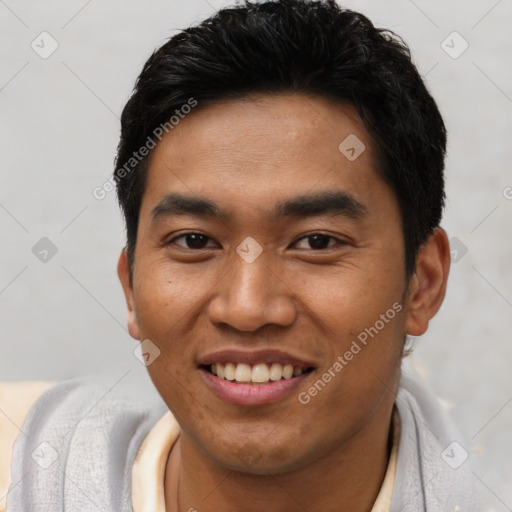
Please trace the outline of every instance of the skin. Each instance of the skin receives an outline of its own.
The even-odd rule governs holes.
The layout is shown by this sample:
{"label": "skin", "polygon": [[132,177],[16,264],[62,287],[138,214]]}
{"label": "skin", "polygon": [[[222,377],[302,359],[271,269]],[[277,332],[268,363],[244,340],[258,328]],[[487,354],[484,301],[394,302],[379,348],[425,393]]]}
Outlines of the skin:
{"label": "skin", "polygon": [[[378,176],[371,138],[354,108],[323,98],[281,93],[273,96],[256,95],[197,108],[177,125],[153,150],[141,206],[132,282],[125,251],[119,259],[118,272],[127,300],[129,333],[137,340],[150,339],[162,352],[148,368],[152,381],[180,425],[182,431],[168,461],[165,482],[167,511],[233,512],[248,511],[370,511],[381,486],[389,457],[392,409],[397,390],[405,335],[420,336],[443,302],[450,263],[448,238],[443,229],[436,229],[419,251],[415,275],[406,280],[401,216],[393,190]],[[277,347],[314,363],[315,368],[296,393],[277,403],[245,407],[224,402],[208,388],[197,367],[198,358],[212,351],[233,347],[252,349]],[[270,220],[265,216],[277,202],[307,193],[336,190],[349,193],[367,208],[362,218],[328,214]],[[403,308],[306,406],[298,401],[297,392],[306,391],[351,345],[359,333],[376,322],[396,302]],[[170,191],[206,197],[233,215],[228,219],[176,216],[152,217],[152,210]],[[349,161],[337,148],[349,134],[355,134],[367,147],[355,161]],[[249,265],[235,252],[238,245],[251,235],[265,251]],[[203,249],[190,248],[189,238],[173,239],[188,231],[206,235]],[[331,237],[322,248],[315,248],[308,236],[320,233]]]}

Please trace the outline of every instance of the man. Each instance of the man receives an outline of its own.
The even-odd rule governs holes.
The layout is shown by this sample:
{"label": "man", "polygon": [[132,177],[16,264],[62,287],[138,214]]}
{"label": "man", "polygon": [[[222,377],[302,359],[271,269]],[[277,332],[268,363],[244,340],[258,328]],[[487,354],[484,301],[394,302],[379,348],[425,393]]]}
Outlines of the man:
{"label": "man", "polygon": [[150,57],[123,112],[121,138],[114,177],[127,228],[127,244],[119,259],[118,273],[126,297],[129,333],[141,342],[150,377],[167,407],[120,401],[82,379],[54,384],[30,407],[14,449],[7,511],[37,510],[234,511],[478,511],[465,445],[431,390],[402,358],[408,353],[407,338],[423,335],[444,298],[450,263],[449,239],[440,224],[444,202],[445,127],[436,105],[411,62],[407,46],[391,32],[375,28],[365,16],[339,7],[335,2],[282,1],[247,4],[223,10],[201,24],[177,34]]}

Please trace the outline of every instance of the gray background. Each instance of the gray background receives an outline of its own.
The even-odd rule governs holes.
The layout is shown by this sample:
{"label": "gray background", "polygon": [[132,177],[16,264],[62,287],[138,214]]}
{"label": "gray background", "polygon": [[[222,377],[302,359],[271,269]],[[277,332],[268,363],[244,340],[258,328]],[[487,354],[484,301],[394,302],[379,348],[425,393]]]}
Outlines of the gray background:
{"label": "gray background", "polygon": [[[154,48],[176,31],[197,22],[227,3],[212,0],[180,1],[44,1],[0,0],[1,177],[0,200],[1,243],[0,285],[1,329],[0,380],[57,380],[94,373],[111,386],[141,398],[155,393],[144,366],[132,355],[137,343],[126,334],[124,298],[114,269],[124,240],[124,230],[113,192],[99,202],[91,192],[111,174],[119,132],[119,115],[143,64]],[[410,45],[414,60],[440,107],[448,128],[447,193],[449,198],[443,223],[458,251],[452,269],[445,304],[426,335],[417,340],[413,358],[439,395],[452,403],[451,413],[476,452],[470,455],[481,463],[477,484],[486,492],[495,511],[512,510],[512,345],[511,226],[512,204],[511,147],[512,1],[403,1],[347,1],[342,4],[367,14],[376,24],[397,31]],[[40,42],[44,30],[60,45],[53,54],[44,60],[31,47],[32,41]],[[58,250],[45,264],[31,250],[42,237],[48,237]],[[470,46],[459,56],[464,41],[451,32],[456,31]]]}

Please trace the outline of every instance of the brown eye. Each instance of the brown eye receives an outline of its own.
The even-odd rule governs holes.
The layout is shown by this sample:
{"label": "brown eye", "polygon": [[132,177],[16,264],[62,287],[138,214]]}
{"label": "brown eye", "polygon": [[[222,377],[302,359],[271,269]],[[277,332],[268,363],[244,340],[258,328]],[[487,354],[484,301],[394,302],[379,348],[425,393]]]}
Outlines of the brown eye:
{"label": "brown eye", "polygon": [[[209,237],[200,233],[185,233],[171,240],[169,244],[175,243],[180,247],[188,249],[205,249],[208,241],[212,239]],[[185,239],[185,245],[180,244],[175,242],[181,239]]]}
{"label": "brown eye", "polygon": [[300,239],[297,243],[304,241],[309,244],[309,247],[297,247],[303,249],[312,249],[319,250],[328,248],[332,247],[336,243],[329,245],[330,240],[334,241],[342,242],[333,237],[329,235],[321,234],[315,234],[313,235],[309,235]]}

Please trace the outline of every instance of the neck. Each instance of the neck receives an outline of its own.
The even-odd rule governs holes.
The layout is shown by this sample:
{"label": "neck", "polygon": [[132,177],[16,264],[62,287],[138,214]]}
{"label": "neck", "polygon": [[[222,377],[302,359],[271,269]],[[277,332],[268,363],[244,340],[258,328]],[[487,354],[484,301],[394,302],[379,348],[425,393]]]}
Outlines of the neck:
{"label": "neck", "polygon": [[256,475],[231,471],[219,466],[197,449],[196,445],[182,433],[173,450],[167,464],[165,482],[166,512],[241,512],[255,512],[263,510],[270,512],[290,512],[303,509],[312,512],[331,510],[342,512],[369,512],[378,496],[386,471],[391,447],[393,403],[381,408],[362,429],[331,453],[302,468],[282,474]]}

